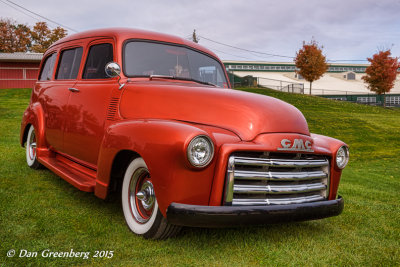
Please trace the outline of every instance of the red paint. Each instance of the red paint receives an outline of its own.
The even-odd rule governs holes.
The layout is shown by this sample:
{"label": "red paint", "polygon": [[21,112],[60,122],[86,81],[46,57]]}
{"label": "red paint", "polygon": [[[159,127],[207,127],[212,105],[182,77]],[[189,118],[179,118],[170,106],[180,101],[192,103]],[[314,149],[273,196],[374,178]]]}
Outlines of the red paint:
{"label": "red paint", "polygon": [[[54,80],[56,67],[51,81],[38,81],[34,87],[31,102],[24,114],[21,129],[21,144],[24,144],[24,134],[28,125],[33,124],[36,130],[38,147],[37,152],[39,161],[60,176],[81,190],[94,192],[100,198],[106,198],[111,180],[112,165],[118,153],[127,150],[139,154],[145,161],[149,169],[161,212],[165,215],[166,209],[172,202],[188,204],[219,206],[223,201],[225,177],[228,157],[234,151],[277,151],[282,139],[293,139],[300,138],[311,143],[315,154],[326,155],[331,158],[331,172],[330,199],[336,198],[341,171],[335,168],[334,160],[337,149],[345,143],[338,140],[310,133],[305,119],[301,112],[291,105],[270,97],[237,91],[227,88],[218,88],[187,81],[141,78],[128,78],[121,74],[121,82],[126,84],[120,91],[117,78],[98,80],[81,80],[84,62],[80,66],[77,80]],[[177,37],[156,33],[126,29],[107,29],[75,34],[61,40],[50,47],[43,57],[55,52],[59,55],[63,49],[79,46],[83,47],[82,60],[85,61],[90,44],[103,42],[112,43],[114,50],[114,61],[122,66],[122,47],[125,40],[134,38],[173,43],[194,48],[210,55],[218,60],[212,52],[194,43]],[[215,156],[209,165],[202,169],[193,168],[187,160],[186,149],[192,138],[200,134],[209,136],[215,147]],[[70,92],[69,87],[77,88],[80,92]]]}
{"label": "red paint", "polygon": [[38,75],[39,67],[39,63],[15,62],[0,62],[0,89],[13,88],[33,88],[36,82]]}
{"label": "red paint", "polygon": [[[120,105],[120,111],[122,116],[130,119],[141,118],[154,118],[171,120],[172,119],[217,126],[231,131],[235,133],[243,140],[250,141],[259,133],[270,132],[280,132],[309,134],[307,123],[301,112],[294,107],[284,102],[270,97],[227,89],[218,89],[190,84],[186,86],[176,86],[176,84],[169,82],[136,82],[128,84],[123,94]],[[200,108],[202,112],[193,112],[194,107]],[[260,116],[260,114],[269,114],[269,116]],[[131,106],[135,106],[134,110]]]}

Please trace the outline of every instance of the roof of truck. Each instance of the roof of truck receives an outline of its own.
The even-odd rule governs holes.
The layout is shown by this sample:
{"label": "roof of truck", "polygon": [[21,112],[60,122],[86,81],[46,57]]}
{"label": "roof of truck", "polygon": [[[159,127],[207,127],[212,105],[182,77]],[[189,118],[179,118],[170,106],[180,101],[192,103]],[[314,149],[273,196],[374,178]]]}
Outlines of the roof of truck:
{"label": "roof of truck", "polygon": [[161,33],[143,30],[128,28],[107,28],[103,29],[99,29],[86,31],[70,35],[59,40],[53,44],[50,48],[61,44],[67,42],[75,40],[88,38],[99,37],[110,37],[115,38],[119,40],[134,39],[141,39],[173,43],[188,46],[212,55],[217,58],[218,58],[213,52],[206,48],[191,41],[184,39],[180,37]]}

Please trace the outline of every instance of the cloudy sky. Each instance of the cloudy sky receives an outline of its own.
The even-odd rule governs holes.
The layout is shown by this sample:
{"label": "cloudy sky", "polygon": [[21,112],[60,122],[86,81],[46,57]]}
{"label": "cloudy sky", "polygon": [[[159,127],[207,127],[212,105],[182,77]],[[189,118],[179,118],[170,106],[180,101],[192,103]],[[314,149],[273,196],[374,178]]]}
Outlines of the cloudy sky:
{"label": "cloudy sky", "polygon": [[[304,41],[309,41],[313,38],[322,45],[324,53],[330,61],[364,60],[379,50],[391,48],[393,56],[400,56],[400,0],[253,0],[163,0],[148,0],[144,1],[124,0],[105,1],[101,0],[76,1],[36,0],[10,0],[14,3],[77,31],[108,27],[127,27],[144,29],[176,35],[188,39],[194,28],[200,37],[200,44],[212,50],[224,60],[290,61]],[[0,0],[0,17],[12,18],[18,22],[32,25],[42,19],[14,5],[8,0]],[[236,48],[261,52],[265,54],[244,51]],[[49,22],[50,27],[58,26]],[[354,61],[354,63],[366,63],[364,62]],[[69,29],[70,34],[75,33]],[[267,54],[279,55],[271,56]]]}

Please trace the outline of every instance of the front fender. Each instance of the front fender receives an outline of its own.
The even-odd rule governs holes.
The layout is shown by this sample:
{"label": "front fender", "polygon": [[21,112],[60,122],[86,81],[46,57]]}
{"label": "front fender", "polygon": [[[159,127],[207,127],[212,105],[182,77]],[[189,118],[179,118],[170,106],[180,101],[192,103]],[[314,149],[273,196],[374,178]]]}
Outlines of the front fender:
{"label": "front fender", "polygon": [[28,106],[23,115],[20,132],[20,146],[24,146],[26,136],[27,132],[27,125],[33,125],[36,133],[37,147],[38,158],[41,152],[47,150],[46,146],[45,135],[45,119],[44,115],[43,108],[40,103],[35,103]]}
{"label": "front fender", "polygon": [[314,141],[314,146],[319,149],[325,149],[330,151],[331,159],[331,166],[330,170],[331,174],[330,189],[329,199],[334,199],[336,198],[342,172],[342,169],[339,169],[336,165],[336,154],[339,148],[344,145],[348,146],[347,144],[337,139],[321,135],[315,134],[310,134]]}
{"label": "front fender", "polygon": [[124,120],[111,125],[107,130],[100,149],[98,164],[97,185],[96,184],[95,194],[100,197],[104,198],[106,194],[106,190],[110,182],[110,177],[113,160],[119,151],[128,150],[136,152],[143,158],[147,165],[153,182],[155,192],[160,210],[165,216],[168,205],[173,202],[197,205],[208,205],[216,161],[215,157],[207,167],[198,169],[191,166],[186,157],[186,148],[191,139],[199,134],[208,135],[212,140],[216,148],[215,156],[219,145],[218,135],[210,134],[203,126],[197,127],[194,125],[187,123],[175,121],[155,120]]}

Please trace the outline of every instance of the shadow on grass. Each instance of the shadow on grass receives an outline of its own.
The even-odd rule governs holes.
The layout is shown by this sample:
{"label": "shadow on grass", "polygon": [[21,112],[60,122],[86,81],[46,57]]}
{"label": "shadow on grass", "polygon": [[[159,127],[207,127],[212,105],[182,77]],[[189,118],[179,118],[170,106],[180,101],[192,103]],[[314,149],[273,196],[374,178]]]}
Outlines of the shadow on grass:
{"label": "shadow on grass", "polygon": [[[285,239],[291,239],[306,235],[312,235],[314,238],[324,234],[326,231],[327,223],[323,220],[315,221],[262,225],[254,225],[223,228],[199,228],[183,227],[181,232],[175,237],[170,240],[174,242],[190,243],[190,246],[197,249],[208,248],[217,241],[222,246],[226,241],[226,245],[231,244],[233,240],[243,243],[256,241],[285,242]],[[127,234],[126,238],[141,238],[130,232],[128,228],[125,224],[119,195],[115,193],[109,199],[105,200],[97,198],[94,194],[80,191],[59,177],[47,170],[49,174],[47,176],[52,186],[56,187],[65,192],[66,197],[76,206],[86,210],[85,213],[92,213],[98,217],[108,217],[107,219],[116,224],[121,224],[125,227],[124,234]],[[156,242],[149,240],[142,240],[146,242]],[[287,237],[282,240],[282,236]]]}

